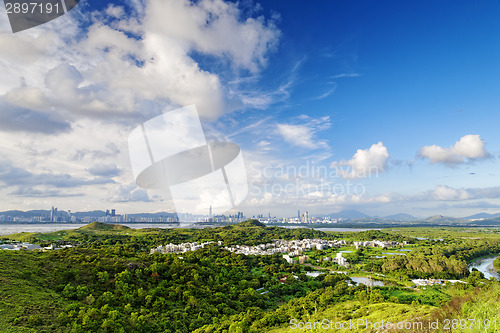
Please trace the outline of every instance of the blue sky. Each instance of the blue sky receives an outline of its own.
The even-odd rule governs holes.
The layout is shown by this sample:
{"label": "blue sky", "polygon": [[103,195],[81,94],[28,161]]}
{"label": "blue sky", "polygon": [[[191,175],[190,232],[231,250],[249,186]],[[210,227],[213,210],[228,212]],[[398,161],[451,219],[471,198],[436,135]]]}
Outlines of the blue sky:
{"label": "blue sky", "polygon": [[[193,2],[183,1],[138,1],[83,2],[68,15],[28,31],[11,34],[5,13],[0,12],[0,62],[4,75],[0,82],[0,133],[2,156],[0,173],[2,209],[42,209],[53,205],[74,210],[117,208],[121,212],[174,210],[167,197],[135,187],[127,155],[126,138],[132,127],[158,114],[185,105],[196,104],[207,133],[239,144],[243,149],[251,191],[238,209],[250,215],[261,213],[292,217],[298,209],[320,215],[348,208],[380,216],[403,212],[423,217],[436,214],[464,216],[480,212],[500,212],[498,108],[500,104],[500,1],[384,1],[329,1],[315,3],[279,1],[227,3],[220,0]],[[325,169],[328,176],[316,178],[312,171]],[[346,173],[332,174],[340,169]],[[298,175],[300,166],[305,173]]]}

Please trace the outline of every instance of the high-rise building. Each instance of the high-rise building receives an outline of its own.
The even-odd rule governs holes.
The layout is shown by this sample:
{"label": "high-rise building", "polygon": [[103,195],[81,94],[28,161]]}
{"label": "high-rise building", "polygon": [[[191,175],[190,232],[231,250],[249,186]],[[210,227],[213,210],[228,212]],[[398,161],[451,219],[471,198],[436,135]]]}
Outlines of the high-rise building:
{"label": "high-rise building", "polygon": [[111,216],[114,217],[116,216],[116,211],[117,210],[113,209],[111,211]]}
{"label": "high-rise building", "polygon": [[50,221],[53,222],[57,222],[57,212],[58,210],[52,206],[50,216]]}

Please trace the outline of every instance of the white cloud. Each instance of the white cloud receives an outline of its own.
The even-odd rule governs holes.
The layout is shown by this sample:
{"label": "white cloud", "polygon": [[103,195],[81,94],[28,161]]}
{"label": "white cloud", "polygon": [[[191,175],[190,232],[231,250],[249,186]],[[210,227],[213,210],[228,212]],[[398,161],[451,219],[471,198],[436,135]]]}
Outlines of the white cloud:
{"label": "white cloud", "polygon": [[258,150],[259,149],[261,151],[268,151],[272,149],[271,146],[271,142],[264,140],[262,140],[257,143]]}
{"label": "white cloud", "polygon": [[331,77],[332,79],[345,78],[351,78],[358,77],[361,75],[357,73],[340,73],[342,74],[335,75]]}
{"label": "white cloud", "polygon": [[448,201],[465,200],[470,199],[473,197],[472,196],[467,190],[463,189],[456,189],[449,187],[445,185],[438,185],[435,189],[431,194],[433,199],[443,201]]}
{"label": "white cloud", "polygon": [[500,186],[480,188],[454,188],[447,185],[436,185],[436,187],[432,190],[425,191],[414,195],[403,196],[399,196],[397,200],[410,202],[415,201],[460,201],[484,199],[500,199]]}
{"label": "white cloud", "polygon": [[448,148],[444,148],[436,145],[426,146],[419,149],[418,154],[420,157],[429,159],[432,164],[437,163],[443,163],[449,165],[455,165],[463,162],[487,158],[489,155],[485,148],[485,144],[479,135],[465,135],[456,142],[455,145]]}
{"label": "white cloud", "polygon": [[241,14],[236,4],[225,2],[221,0],[203,0],[194,4],[189,1],[161,0],[159,1],[151,1],[146,10],[146,16],[145,23],[148,28],[158,34],[181,40],[190,47],[201,52],[218,56],[226,56],[231,59],[234,64],[255,72],[266,63],[266,57],[268,50],[276,47],[279,32],[272,22],[265,23],[264,17],[241,19]]}
{"label": "white cloud", "polygon": [[[30,175],[29,180],[39,180],[46,175],[69,175],[68,187],[78,187],[84,197],[78,205],[99,205],[112,200],[117,202],[134,201],[152,202],[145,191],[128,188],[117,188],[117,184],[93,181],[88,174],[112,176],[118,184],[127,184],[133,179],[129,169],[126,139],[132,127],[163,112],[181,105],[196,104],[202,117],[212,120],[232,109],[238,94],[230,91],[228,80],[251,72],[255,77],[266,64],[268,55],[277,45],[280,33],[272,21],[267,21],[263,18],[244,17],[237,4],[216,0],[204,0],[194,3],[187,0],[169,1],[160,0],[140,1],[128,1],[129,8],[111,5],[101,12],[88,12],[89,7],[79,6],[69,14],[41,26],[15,34],[11,34],[6,15],[0,15],[0,125],[0,152],[14,169],[22,167]],[[50,178],[54,182],[45,184],[46,188],[30,192],[25,189],[17,191],[17,195],[54,197],[56,179]],[[217,59],[217,67],[203,68],[202,59]],[[252,96],[251,89],[258,84],[258,80],[246,86],[247,96]],[[12,188],[0,188],[0,195],[7,197]],[[240,96],[239,105],[246,105],[245,96]],[[32,201],[22,202],[27,208]],[[75,204],[69,198],[66,203]]]}
{"label": "white cloud", "polygon": [[321,100],[328,97],[329,96],[333,93],[334,93],[337,88],[337,84],[333,84],[335,85],[322,94],[312,99],[315,100]]}
{"label": "white cloud", "polygon": [[279,124],[277,125],[278,129],[280,135],[281,134],[285,140],[293,145],[306,148],[314,149],[318,148],[318,144],[314,140],[314,131],[307,126],[301,125]]}
{"label": "white cloud", "polygon": [[[217,57],[233,69],[227,71],[244,69],[256,72],[266,64],[267,54],[276,47],[280,33],[271,21],[267,22],[262,18],[243,17],[237,5],[219,0],[204,0],[193,4],[187,0],[175,1],[151,0],[144,5],[134,4],[131,15],[123,16],[124,10],[121,6],[109,6],[105,11],[107,15],[100,13],[92,13],[94,23],[84,30],[74,30],[79,25],[77,15],[70,14],[40,27],[18,34],[0,34],[0,67],[2,74],[0,93],[8,93],[17,89],[17,98],[11,98],[10,103],[20,102],[36,94],[38,104],[32,106],[38,110],[47,112],[51,108],[64,113],[79,113],[90,116],[126,115],[141,112],[145,103],[158,102],[174,106],[196,104],[202,117],[214,119],[231,108],[224,104],[227,99],[233,100],[237,97],[227,91],[219,75],[202,68],[192,57],[193,50],[203,57]],[[248,96],[242,95],[240,105],[246,105]],[[18,89],[20,83],[30,89]],[[83,37],[76,39],[77,34]]]}
{"label": "white cloud", "polygon": [[119,185],[116,191],[114,196],[110,198],[110,201],[115,202],[151,202],[152,200],[146,190],[138,188],[135,184],[130,184],[125,186]]}
{"label": "white cloud", "polygon": [[284,138],[289,144],[300,147],[312,149],[324,148],[328,148],[328,145],[326,141],[317,139],[317,132],[329,128],[331,124],[328,116],[320,118],[312,118],[306,115],[302,115],[298,117],[301,120],[302,124],[276,124],[277,128],[278,134]]}
{"label": "white cloud", "polygon": [[110,3],[106,10],[106,14],[115,18],[119,18],[124,16],[125,14],[124,8],[120,6],[116,6]]}
{"label": "white cloud", "polygon": [[[337,172],[343,179],[356,179],[365,178],[374,175],[378,175],[378,173],[383,172],[387,169],[387,162],[390,156],[386,148],[381,141],[376,144],[374,144],[368,149],[363,150],[358,148],[352,159],[332,162],[330,166],[333,168],[337,168]],[[348,168],[341,168],[346,167]]]}

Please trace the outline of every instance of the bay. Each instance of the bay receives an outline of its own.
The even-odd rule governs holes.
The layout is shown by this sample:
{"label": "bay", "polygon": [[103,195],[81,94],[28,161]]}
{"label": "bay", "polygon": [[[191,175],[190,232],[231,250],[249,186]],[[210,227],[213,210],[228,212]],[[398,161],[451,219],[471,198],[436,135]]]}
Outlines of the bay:
{"label": "bay", "polygon": [[[0,236],[24,232],[36,232],[45,233],[63,230],[77,229],[86,225],[86,223],[28,223],[24,224],[0,224]],[[210,228],[215,226],[213,225],[208,225],[204,224],[202,225],[190,222],[181,222],[179,223],[119,223],[121,224],[134,229],[151,228],[160,228],[164,229],[171,228]]]}

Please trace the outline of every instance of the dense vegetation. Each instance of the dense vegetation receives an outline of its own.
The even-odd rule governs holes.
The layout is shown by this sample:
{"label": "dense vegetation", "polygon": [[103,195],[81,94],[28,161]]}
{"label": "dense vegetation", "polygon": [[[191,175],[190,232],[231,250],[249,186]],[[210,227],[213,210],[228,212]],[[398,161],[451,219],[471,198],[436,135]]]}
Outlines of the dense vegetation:
{"label": "dense vegetation", "polygon": [[[159,229],[137,230],[124,227],[94,223],[78,230],[41,234],[21,234],[4,237],[4,241],[14,239],[47,244],[72,244],[77,246],[54,251],[0,251],[0,324],[3,332],[259,332],[273,329],[286,330],[291,319],[306,320],[320,317],[339,320],[363,318],[379,318],[406,319],[438,316],[438,309],[445,309],[458,318],[460,308],[454,312],[445,307],[454,302],[472,309],[475,299],[465,298],[473,292],[480,295],[487,289],[499,291],[498,283],[486,281],[480,272],[468,273],[466,261],[499,251],[499,241],[493,238],[477,240],[450,237],[442,241],[416,240],[406,235],[374,231],[356,233],[334,234],[307,229],[267,228],[255,221],[248,221],[241,224],[212,229]],[[269,242],[275,238],[288,239],[319,238],[329,239],[414,241],[407,256],[371,257],[379,249],[361,249],[345,255],[352,263],[349,271],[358,274],[384,274],[389,285],[385,287],[350,286],[349,278],[342,274],[326,273],[313,278],[304,274],[312,269],[311,265],[288,264],[281,255],[263,256],[248,256],[231,253],[214,244],[193,252],[178,254],[149,254],[149,248],[168,243],[223,241],[225,245],[242,244],[254,245]],[[452,286],[440,286],[418,289],[404,287],[405,278],[460,278],[469,283]],[[335,253],[335,248],[324,252],[313,250],[308,255],[324,268],[337,267],[321,258]]]}
{"label": "dense vegetation", "polygon": [[493,262],[493,265],[496,271],[500,271],[500,257],[496,258]]}

